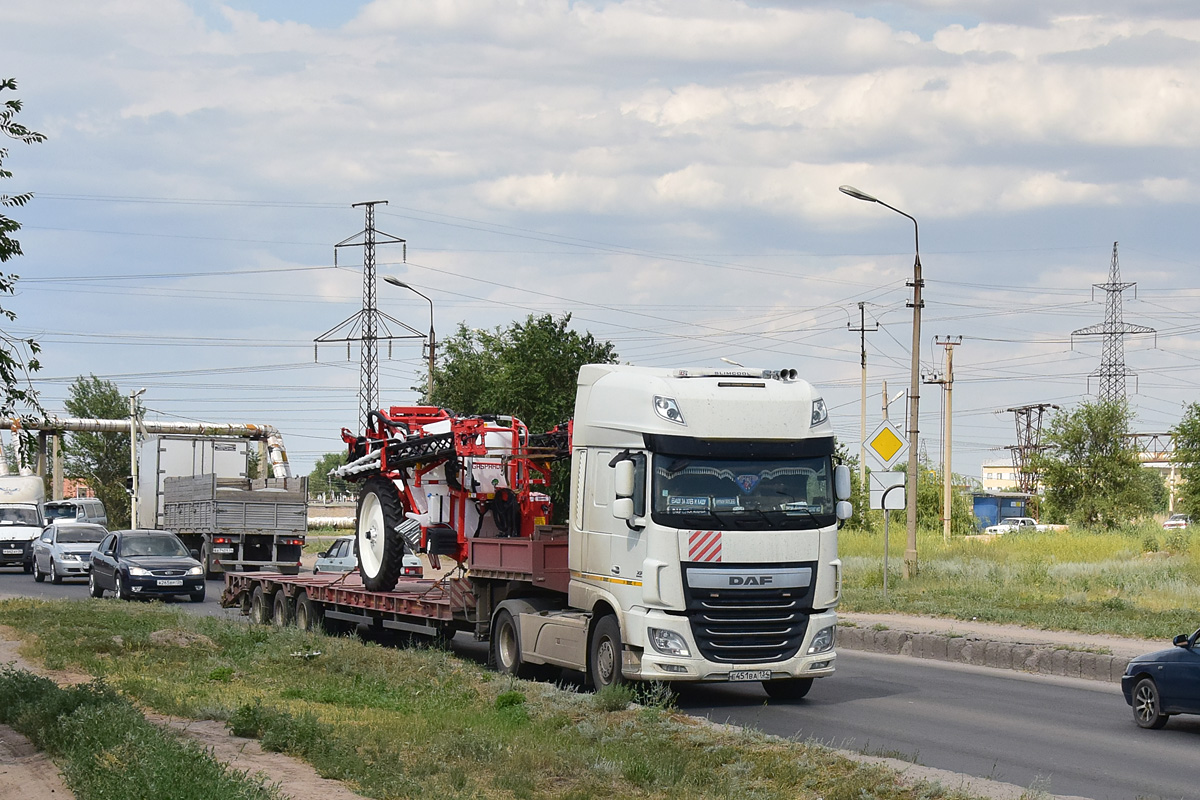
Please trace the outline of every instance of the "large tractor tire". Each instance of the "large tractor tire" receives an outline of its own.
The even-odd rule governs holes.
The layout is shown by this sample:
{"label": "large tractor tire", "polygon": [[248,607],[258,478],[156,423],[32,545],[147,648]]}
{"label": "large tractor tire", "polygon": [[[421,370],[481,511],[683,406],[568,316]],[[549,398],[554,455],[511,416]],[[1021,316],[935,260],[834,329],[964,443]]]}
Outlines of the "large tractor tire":
{"label": "large tractor tire", "polygon": [[403,571],[404,540],[397,528],[404,519],[404,508],[396,488],[392,481],[380,475],[368,480],[361,489],[358,500],[356,549],[360,571],[365,588],[372,591],[392,591]]}

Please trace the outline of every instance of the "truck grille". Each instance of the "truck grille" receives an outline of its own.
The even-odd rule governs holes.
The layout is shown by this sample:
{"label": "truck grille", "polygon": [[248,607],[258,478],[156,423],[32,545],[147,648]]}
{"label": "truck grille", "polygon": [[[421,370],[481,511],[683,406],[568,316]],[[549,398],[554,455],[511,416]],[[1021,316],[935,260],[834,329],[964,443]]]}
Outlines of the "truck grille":
{"label": "truck grille", "polygon": [[688,586],[685,578],[686,612],[694,638],[702,656],[711,662],[746,664],[776,662],[794,657],[803,643],[812,609],[813,587],[781,589],[773,588],[734,590],[725,589],[717,590]]}

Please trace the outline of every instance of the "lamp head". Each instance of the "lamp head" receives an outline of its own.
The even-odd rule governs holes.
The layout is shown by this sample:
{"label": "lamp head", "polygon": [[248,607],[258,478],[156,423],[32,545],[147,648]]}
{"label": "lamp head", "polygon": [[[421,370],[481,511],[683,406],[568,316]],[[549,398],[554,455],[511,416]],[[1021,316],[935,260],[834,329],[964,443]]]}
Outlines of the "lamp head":
{"label": "lamp head", "polygon": [[409,285],[395,277],[390,275],[388,276],[384,276],[384,282],[403,288],[412,288]]}
{"label": "lamp head", "polygon": [[878,199],[852,186],[846,185],[839,186],[839,191],[847,195],[857,199],[869,202],[879,202]]}

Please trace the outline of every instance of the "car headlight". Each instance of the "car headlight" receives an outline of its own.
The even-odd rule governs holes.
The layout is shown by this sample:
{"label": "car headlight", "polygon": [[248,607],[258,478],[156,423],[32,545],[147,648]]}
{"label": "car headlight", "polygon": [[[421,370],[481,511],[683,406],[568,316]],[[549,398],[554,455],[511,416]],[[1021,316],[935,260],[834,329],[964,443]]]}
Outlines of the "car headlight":
{"label": "car headlight", "polygon": [[811,644],[807,652],[808,656],[829,651],[834,648],[835,632],[835,626],[829,626],[822,629],[814,636]]}
{"label": "car headlight", "polygon": [[191,576],[198,576],[203,574],[203,569],[200,565],[195,567],[191,568],[187,571],[186,575]]}
{"label": "car headlight", "polygon": [[690,652],[684,639],[677,632],[655,628],[648,628],[648,638],[653,649],[657,652],[664,655],[686,657],[690,656]]}
{"label": "car headlight", "polygon": [[78,561],[82,560],[82,556],[80,554],[70,553],[65,553],[61,556],[61,560],[66,561]]}
{"label": "car headlight", "polygon": [[129,566],[128,571],[129,575],[142,577],[152,575],[151,571],[141,567],[135,566]]}

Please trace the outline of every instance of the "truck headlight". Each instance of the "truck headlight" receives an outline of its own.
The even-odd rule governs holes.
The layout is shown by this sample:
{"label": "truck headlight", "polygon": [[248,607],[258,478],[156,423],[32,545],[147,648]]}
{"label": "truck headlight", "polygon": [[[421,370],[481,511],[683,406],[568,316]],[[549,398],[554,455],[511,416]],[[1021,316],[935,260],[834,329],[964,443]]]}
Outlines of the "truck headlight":
{"label": "truck headlight", "polygon": [[135,566],[129,566],[128,571],[129,575],[143,577],[152,575],[151,571],[141,567]]}
{"label": "truck headlight", "polygon": [[653,649],[660,654],[672,656],[689,657],[690,652],[684,639],[677,632],[655,628],[648,628],[648,638]]}
{"label": "truck headlight", "polygon": [[835,626],[829,626],[822,629],[814,636],[811,644],[807,651],[808,656],[829,651],[834,648],[835,632]]}

